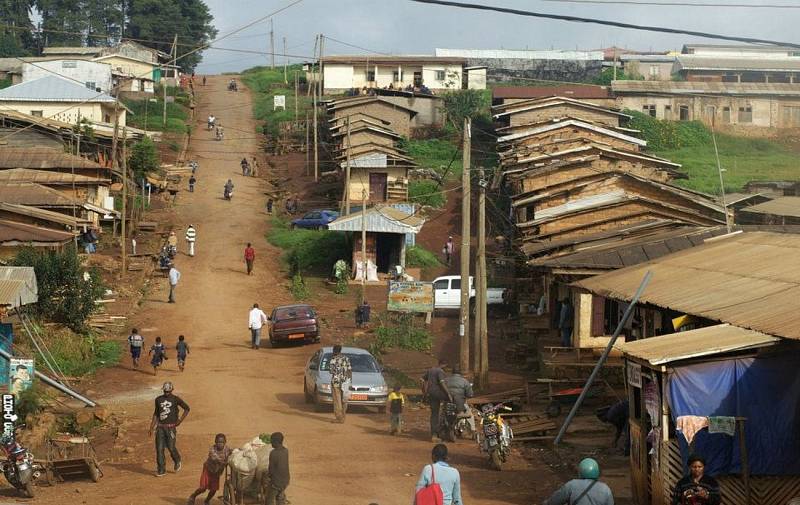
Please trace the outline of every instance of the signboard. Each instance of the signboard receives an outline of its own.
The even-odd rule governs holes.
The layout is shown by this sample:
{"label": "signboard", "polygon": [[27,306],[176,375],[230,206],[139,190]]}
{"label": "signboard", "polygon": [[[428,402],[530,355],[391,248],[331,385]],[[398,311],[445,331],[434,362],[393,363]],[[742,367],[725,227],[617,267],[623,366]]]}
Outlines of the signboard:
{"label": "signboard", "polygon": [[10,393],[17,395],[31,387],[34,375],[34,359],[29,359],[13,358],[10,360],[9,373]]}
{"label": "signboard", "polygon": [[277,110],[278,108],[282,108],[284,111],[286,108],[286,99],[285,95],[275,95],[274,98],[274,105],[273,110]]}
{"label": "signboard", "polygon": [[628,361],[626,369],[627,381],[629,385],[640,388],[642,387],[642,374],[641,365]]}
{"label": "signboard", "polygon": [[426,313],[431,313],[434,309],[433,285],[431,282],[411,281],[390,281],[387,305],[387,311]]}
{"label": "signboard", "polygon": [[[12,354],[13,332],[13,327],[11,323],[0,323],[0,348],[8,354]],[[9,383],[8,373],[0,373],[0,386],[7,387]],[[7,359],[0,357],[0,370],[8,370],[9,363]]]}

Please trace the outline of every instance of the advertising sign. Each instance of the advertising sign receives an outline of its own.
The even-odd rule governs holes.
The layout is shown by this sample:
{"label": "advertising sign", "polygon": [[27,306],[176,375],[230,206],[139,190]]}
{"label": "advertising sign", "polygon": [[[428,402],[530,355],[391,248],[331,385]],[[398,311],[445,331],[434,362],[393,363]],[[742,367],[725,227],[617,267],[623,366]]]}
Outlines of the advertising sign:
{"label": "advertising sign", "polygon": [[286,99],[285,95],[275,95],[274,98],[274,106],[273,110],[278,110],[276,109],[280,108],[284,110],[286,109]]}
{"label": "advertising sign", "polygon": [[425,313],[431,313],[434,309],[433,284],[431,282],[411,281],[390,281],[387,307],[387,311]]}
{"label": "advertising sign", "polygon": [[642,387],[642,374],[641,365],[628,361],[627,364],[627,380],[629,385],[640,388]]}
{"label": "advertising sign", "polygon": [[31,387],[34,375],[34,359],[29,359],[13,358],[10,360],[9,373],[10,393],[17,395]]}

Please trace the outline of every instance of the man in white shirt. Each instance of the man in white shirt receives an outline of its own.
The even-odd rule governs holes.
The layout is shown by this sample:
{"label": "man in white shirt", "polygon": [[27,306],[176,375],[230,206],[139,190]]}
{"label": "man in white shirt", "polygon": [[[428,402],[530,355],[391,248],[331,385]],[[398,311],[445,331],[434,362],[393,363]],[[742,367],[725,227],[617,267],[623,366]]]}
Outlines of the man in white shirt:
{"label": "man in white shirt", "polygon": [[168,303],[175,303],[174,291],[180,279],[181,275],[173,264],[170,268],[168,275],[169,279],[170,289]]}
{"label": "man in white shirt", "polygon": [[253,307],[249,313],[249,328],[251,331],[251,345],[252,349],[258,350],[260,345],[260,339],[261,329],[264,324],[267,323],[268,319],[265,313],[260,309],[258,304],[254,304]]}
{"label": "man in white shirt", "polygon": [[188,246],[189,256],[194,256],[194,251],[196,239],[196,229],[190,224],[186,231],[185,238]]}

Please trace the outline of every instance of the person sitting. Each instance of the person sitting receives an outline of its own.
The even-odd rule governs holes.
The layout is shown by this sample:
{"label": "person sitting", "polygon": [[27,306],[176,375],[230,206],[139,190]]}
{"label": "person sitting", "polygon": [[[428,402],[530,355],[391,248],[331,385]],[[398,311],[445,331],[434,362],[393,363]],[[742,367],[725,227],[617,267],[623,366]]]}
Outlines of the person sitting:
{"label": "person sitting", "polygon": [[705,475],[705,459],[698,455],[691,455],[688,459],[689,474],[677,482],[673,494],[672,505],[720,505],[721,501],[720,488],[716,480],[712,477]]}

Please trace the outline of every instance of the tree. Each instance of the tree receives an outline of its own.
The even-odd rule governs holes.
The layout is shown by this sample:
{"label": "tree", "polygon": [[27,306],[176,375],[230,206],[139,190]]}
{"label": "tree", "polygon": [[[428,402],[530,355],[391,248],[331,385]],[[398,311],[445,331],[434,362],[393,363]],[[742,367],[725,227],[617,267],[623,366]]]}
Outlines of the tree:
{"label": "tree", "polygon": [[123,2],[118,0],[83,0],[83,9],[85,13],[85,18],[86,24],[85,29],[87,46],[106,46],[118,43],[121,37],[124,23],[123,14]]}
{"label": "tree", "polygon": [[137,181],[145,177],[150,173],[156,171],[160,165],[159,157],[157,149],[153,141],[149,137],[144,137],[138,143],[133,146],[131,154],[129,158],[128,165],[133,171]]}
{"label": "tree", "polygon": [[78,333],[86,330],[86,319],[98,309],[95,301],[103,294],[105,287],[96,269],[88,269],[88,281],[84,276],[84,271],[74,247],[63,252],[51,251],[39,252],[31,246],[21,250],[10,264],[17,266],[32,266],[35,271],[38,289],[38,302],[31,307],[34,316],[63,324]]}
{"label": "tree", "polygon": [[87,17],[82,11],[83,7],[81,0],[35,0],[35,6],[41,18],[42,37],[44,46],[82,46],[84,37],[83,33],[86,27]]}
{"label": "tree", "polygon": [[[593,79],[592,83],[594,84],[607,86],[611,84],[614,79],[614,72],[613,68],[605,68],[599,76]],[[643,76],[627,74],[619,68],[617,71],[616,80],[643,80]]]}
{"label": "tree", "polygon": [[30,17],[33,6],[33,0],[0,0],[0,19],[4,25],[0,27],[0,57],[19,56],[29,55],[36,45],[33,35],[33,25]]}
{"label": "tree", "polygon": [[490,96],[485,90],[479,90],[470,89],[455,91],[445,93],[443,97],[445,110],[448,118],[459,130],[466,117],[474,118],[488,111],[490,103]]}

